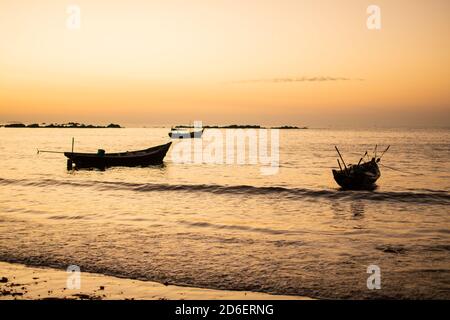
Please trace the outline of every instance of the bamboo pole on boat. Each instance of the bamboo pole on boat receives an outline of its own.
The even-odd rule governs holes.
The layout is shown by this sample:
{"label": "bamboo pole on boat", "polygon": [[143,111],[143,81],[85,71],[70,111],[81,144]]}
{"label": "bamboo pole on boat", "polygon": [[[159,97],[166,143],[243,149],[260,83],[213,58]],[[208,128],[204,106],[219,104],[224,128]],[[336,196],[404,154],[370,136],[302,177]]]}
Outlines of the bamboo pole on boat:
{"label": "bamboo pole on boat", "polygon": [[366,156],[368,152],[366,151],[362,158],[361,157],[358,163],[358,167],[365,156]]}
{"label": "bamboo pole on boat", "polygon": [[381,159],[388,150],[389,150],[390,146],[389,144],[388,147],[384,150],[379,159],[381,160]]}
{"label": "bamboo pole on boat", "polygon": [[37,152],[38,154],[41,153],[54,153],[63,154],[66,152],[56,151],[40,150],[38,148]]}
{"label": "bamboo pole on boat", "polygon": [[348,171],[347,167],[343,158],[340,152],[337,147],[336,145],[335,148],[338,154],[341,159],[342,162],[344,166],[346,175],[350,174],[348,172]]}
{"label": "bamboo pole on boat", "polygon": [[[63,154],[66,152],[60,151],[55,151],[47,150],[43,150],[37,149],[37,154],[42,153],[52,153]],[[72,154],[74,151],[74,137],[72,137]]]}
{"label": "bamboo pole on boat", "polygon": [[343,164],[345,169],[347,170],[347,167],[343,158],[340,152],[337,147],[336,145],[335,148]]}
{"label": "bamboo pole on boat", "polygon": [[342,171],[342,167],[340,163],[339,159],[337,159],[338,164],[341,171]]}

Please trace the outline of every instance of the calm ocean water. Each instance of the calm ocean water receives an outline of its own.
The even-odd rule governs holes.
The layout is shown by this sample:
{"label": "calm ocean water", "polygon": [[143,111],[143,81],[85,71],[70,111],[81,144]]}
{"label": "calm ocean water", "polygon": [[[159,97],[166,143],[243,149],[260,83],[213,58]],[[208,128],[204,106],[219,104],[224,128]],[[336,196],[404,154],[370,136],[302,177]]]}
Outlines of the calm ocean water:
{"label": "calm ocean water", "polygon": [[[103,171],[67,171],[64,156],[59,154],[36,154],[36,149],[68,151],[74,135],[76,151],[94,152],[101,147],[108,152],[141,149],[166,142],[168,129],[0,129],[0,260],[60,268],[73,264],[80,265],[81,270],[131,278],[218,289],[247,290],[325,298],[450,298],[450,130],[330,130],[326,129],[286,130],[280,132],[280,169],[277,175],[261,175],[260,165],[214,164],[179,164],[172,162],[170,150],[163,166],[148,168],[116,168]],[[335,143],[339,146],[347,162],[355,163],[363,153],[378,144],[380,149],[392,145],[381,162],[400,171],[395,171],[381,166],[382,176],[374,192],[340,191],[332,178],[331,169],[336,166]],[[366,285],[368,265],[379,265],[383,284],[380,290],[368,290]]]}

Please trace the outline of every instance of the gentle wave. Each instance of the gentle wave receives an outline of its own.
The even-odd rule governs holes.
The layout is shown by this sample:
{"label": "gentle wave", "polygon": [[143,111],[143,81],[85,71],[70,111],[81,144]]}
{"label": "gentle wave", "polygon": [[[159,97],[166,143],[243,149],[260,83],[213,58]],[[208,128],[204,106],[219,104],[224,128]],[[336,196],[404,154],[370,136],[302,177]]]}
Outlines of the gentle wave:
{"label": "gentle wave", "polygon": [[205,222],[194,222],[179,220],[177,223],[187,225],[191,227],[209,228],[224,229],[230,230],[245,231],[265,233],[275,235],[279,235],[294,234],[298,232],[294,232],[287,230],[276,230],[268,228],[263,228],[251,227],[239,225],[228,225],[216,224]]}
{"label": "gentle wave", "polygon": [[450,205],[450,192],[439,190],[430,190],[426,192],[415,192],[411,191],[397,192],[369,191],[348,191],[327,189],[323,190],[318,190],[302,188],[291,188],[276,186],[261,186],[239,185],[232,186],[226,185],[202,184],[193,185],[185,184],[161,184],[124,182],[87,180],[85,181],[69,181],[49,179],[34,180],[22,179],[6,179],[0,178],[0,185],[5,185],[16,184],[25,186],[48,187],[61,186],[92,187],[98,190],[127,190],[137,192],[201,192],[217,194],[248,195],[274,195],[284,197],[289,199],[314,198],[323,198],[345,200],[360,200],[383,201],[406,202],[446,205]]}

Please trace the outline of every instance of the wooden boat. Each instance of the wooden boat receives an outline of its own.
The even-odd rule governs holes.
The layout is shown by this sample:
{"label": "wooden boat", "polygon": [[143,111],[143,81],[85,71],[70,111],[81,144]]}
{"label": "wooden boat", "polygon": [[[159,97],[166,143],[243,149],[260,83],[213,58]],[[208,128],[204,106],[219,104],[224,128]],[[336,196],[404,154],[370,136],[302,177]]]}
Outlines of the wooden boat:
{"label": "wooden boat", "polygon": [[344,189],[355,190],[363,189],[370,190],[376,188],[375,183],[381,177],[381,173],[376,160],[373,158],[368,162],[357,165],[349,165],[346,169],[336,170],[332,170],[334,178],[338,185]]}
{"label": "wooden boat", "polygon": [[68,159],[68,169],[72,169],[72,163],[74,163],[76,168],[97,168],[104,169],[108,167],[119,166],[133,167],[140,166],[145,166],[161,164],[172,143],[172,142],[163,145],[157,146],[142,150],[117,153],[106,153],[100,148],[97,153],[86,153],[64,152],[64,154]]}
{"label": "wooden boat", "polygon": [[380,178],[381,174],[378,164],[384,154],[389,149],[389,145],[380,157],[376,158],[376,146],[375,149],[375,154],[370,161],[362,162],[367,153],[367,151],[359,161],[357,165],[351,165],[347,166],[344,161],[344,160],[337,147],[335,147],[344,166],[343,169],[338,159],[339,170],[332,169],[333,176],[338,185],[347,190],[372,190],[376,188],[376,181]]}
{"label": "wooden boat", "polygon": [[189,132],[187,131],[182,131],[176,128],[172,128],[171,130],[172,131],[168,133],[169,137],[173,139],[184,139],[197,138],[201,138],[204,131],[204,127],[202,130]]}

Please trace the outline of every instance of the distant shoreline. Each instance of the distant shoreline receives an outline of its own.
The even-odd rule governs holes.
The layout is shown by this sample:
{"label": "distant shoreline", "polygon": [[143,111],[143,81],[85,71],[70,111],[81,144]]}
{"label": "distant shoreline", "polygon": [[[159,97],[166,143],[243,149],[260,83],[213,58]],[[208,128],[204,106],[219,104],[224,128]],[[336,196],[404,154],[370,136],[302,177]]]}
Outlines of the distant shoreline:
{"label": "distant shoreline", "polygon": [[[11,128],[88,128],[125,128],[118,124],[111,123],[105,126],[97,125],[85,124],[70,122],[62,124],[54,123],[48,124],[44,123],[40,124],[35,123],[29,124],[17,123],[13,123],[0,125],[0,127]],[[269,129],[292,130],[304,130],[309,128],[305,126],[302,127],[286,125],[282,126],[272,126],[250,125],[239,125],[233,124],[231,125],[206,125],[201,128],[208,129]],[[197,127],[190,125],[177,125],[173,128],[185,129],[189,129]]]}
{"label": "distant shoreline", "polygon": [[44,124],[39,124],[35,123],[26,125],[27,124],[19,123],[13,123],[9,124],[1,125],[1,127],[10,128],[123,128],[118,124],[110,123],[109,125],[105,126],[86,124],[77,123],[73,122],[68,122],[70,123],[61,124],[53,123],[49,124],[43,123]]}

